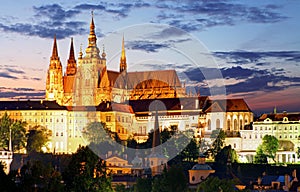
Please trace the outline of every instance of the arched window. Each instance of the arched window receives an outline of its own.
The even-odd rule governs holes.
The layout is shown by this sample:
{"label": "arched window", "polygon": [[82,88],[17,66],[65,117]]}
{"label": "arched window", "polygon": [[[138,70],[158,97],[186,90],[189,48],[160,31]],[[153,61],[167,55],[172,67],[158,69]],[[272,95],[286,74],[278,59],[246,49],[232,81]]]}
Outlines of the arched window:
{"label": "arched window", "polygon": [[216,121],[216,128],[221,128],[220,125],[220,120],[218,118]]}
{"label": "arched window", "polygon": [[208,130],[211,130],[211,120],[209,119],[207,123]]}
{"label": "arched window", "polygon": [[244,120],[240,119],[240,130],[244,129],[243,128],[243,121]]}
{"label": "arched window", "polygon": [[230,130],[231,128],[231,122],[229,118],[227,121],[227,130]]}
{"label": "arched window", "polygon": [[237,119],[234,119],[234,130],[237,130],[238,128],[238,126]]}

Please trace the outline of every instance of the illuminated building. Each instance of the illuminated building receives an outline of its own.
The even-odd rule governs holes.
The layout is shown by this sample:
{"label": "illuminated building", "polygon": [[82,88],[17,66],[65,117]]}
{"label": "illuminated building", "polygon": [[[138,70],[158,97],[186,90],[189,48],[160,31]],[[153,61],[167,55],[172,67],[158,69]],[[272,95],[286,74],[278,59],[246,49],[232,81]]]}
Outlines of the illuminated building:
{"label": "illuminated building", "polygon": [[94,19],[92,16],[88,40],[88,44],[84,54],[81,48],[77,60],[75,58],[73,39],[71,39],[70,50],[65,72],[63,72],[63,66],[60,60],[56,38],[55,36],[46,80],[46,92],[44,100],[34,100],[0,101],[0,116],[7,112],[12,119],[26,121],[28,125],[27,130],[37,126],[44,126],[52,133],[44,150],[49,152],[62,153],[72,153],[76,151],[79,145],[85,145],[89,143],[82,138],[82,130],[90,123],[96,121],[104,122],[109,130],[118,134],[121,139],[125,141],[130,137],[135,138],[139,143],[146,140],[149,132],[155,128],[155,118],[153,105],[154,101],[158,101],[161,107],[157,111],[159,122],[159,129],[174,128],[180,131],[191,129],[195,131],[196,136],[205,136],[208,140],[211,133],[218,128],[225,130],[230,135],[234,135],[253,120],[253,114],[243,99],[211,100],[206,96],[187,96],[185,88],[181,83],[175,70],[146,71],[132,72],[127,71],[127,57],[126,59],[124,36],[121,45],[121,54],[119,66],[119,71],[109,70],[106,61],[106,54],[104,50],[100,51],[97,45],[97,40],[95,29]]}

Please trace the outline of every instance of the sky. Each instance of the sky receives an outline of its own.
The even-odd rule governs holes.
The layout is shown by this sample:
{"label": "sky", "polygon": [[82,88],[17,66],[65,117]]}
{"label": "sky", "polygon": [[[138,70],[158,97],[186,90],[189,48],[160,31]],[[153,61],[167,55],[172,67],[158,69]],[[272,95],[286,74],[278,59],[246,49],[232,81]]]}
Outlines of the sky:
{"label": "sky", "polygon": [[77,56],[81,46],[83,51],[87,46],[87,40],[91,18],[91,11],[93,11],[97,37],[97,44],[101,51],[105,50],[107,57],[107,67],[111,70],[118,70],[122,38],[124,35],[126,51],[128,71],[175,69],[189,92],[207,95],[217,98],[223,94],[228,98],[244,98],[252,110],[257,114],[268,112],[272,112],[275,106],[278,112],[286,111],[293,112],[300,111],[300,9],[300,1],[290,0],[267,0],[261,1],[245,0],[241,1],[235,0],[157,1],[81,1],[77,0],[69,1],[62,0],[46,1],[31,0],[23,1],[1,1],[0,15],[0,100],[23,98],[36,98],[43,97],[45,92],[45,81],[53,44],[53,38],[56,34],[59,55],[65,70],[71,37],[74,38],[75,53]]}

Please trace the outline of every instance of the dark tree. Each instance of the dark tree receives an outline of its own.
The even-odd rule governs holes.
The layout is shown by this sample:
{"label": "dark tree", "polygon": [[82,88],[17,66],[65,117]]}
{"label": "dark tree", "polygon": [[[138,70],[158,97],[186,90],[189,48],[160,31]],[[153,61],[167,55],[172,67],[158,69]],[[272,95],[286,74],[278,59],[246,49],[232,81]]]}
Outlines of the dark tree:
{"label": "dark tree", "polygon": [[270,135],[266,135],[263,137],[263,141],[261,145],[261,146],[263,153],[267,155],[267,157],[271,158],[276,164],[276,162],[275,157],[279,147],[279,143],[278,139],[274,136]]}
{"label": "dark tree", "polygon": [[254,157],[254,163],[261,164],[266,164],[268,163],[267,156],[263,151],[261,145],[259,146],[258,147],[256,151],[256,155]]}
{"label": "dark tree", "polygon": [[3,192],[7,192],[14,191],[16,190],[15,185],[11,177],[11,175],[6,175],[6,172],[5,174],[4,169],[6,165],[2,164],[4,163],[0,161],[0,191]]}
{"label": "dark tree", "polygon": [[153,181],[152,188],[152,192],[170,192],[168,191],[177,192],[182,192],[187,191],[187,179],[181,166],[175,165],[167,170],[165,169],[162,175],[155,177]]}
{"label": "dark tree", "polygon": [[106,192],[112,191],[111,184],[111,180],[104,160],[101,159],[96,155],[87,147],[79,147],[76,153],[72,155],[70,162],[63,175],[67,185],[67,189],[70,191],[82,192],[87,191],[96,192]]}
{"label": "dark tree", "polygon": [[60,192],[64,191],[64,186],[62,181],[62,177],[60,173],[61,172],[56,171],[52,165],[50,164],[46,164],[40,161],[34,160],[29,160],[21,169],[20,176],[17,178],[20,180],[20,184],[18,186],[18,191],[43,191],[48,192],[55,191]]}
{"label": "dark tree", "polygon": [[31,129],[27,135],[27,143],[26,147],[27,153],[30,153],[34,151],[37,152],[43,152],[42,148],[45,147],[46,147],[46,143],[49,141],[50,131],[45,128],[46,127],[40,126],[35,126],[35,127]]}
{"label": "dark tree", "polygon": [[3,113],[5,114],[0,118],[0,147],[7,149],[8,149],[9,145],[10,132],[11,130],[12,148],[13,152],[14,151],[22,149],[24,147],[25,147],[26,136],[26,132],[25,125],[26,127],[26,122],[18,121],[14,121],[9,117],[7,113]]}
{"label": "dark tree", "polygon": [[151,178],[138,178],[136,184],[134,186],[134,192],[142,192],[140,191],[147,192],[151,192],[152,188],[152,182]]}
{"label": "dark tree", "polygon": [[213,130],[212,139],[216,139],[213,141],[212,148],[210,150],[212,154],[212,155],[215,159],[215,155],[216,156],[218,152],[220,152],[224,145],[225,137],[226,136],[224,131],[219,129],[219,130],[214,131]]}
{"label": "dark tree", "polygon": [[190,162],[197,160],[199,156],[199,147],[197,143],[196,139],[192,138],[190,142],[181,153],[182,159],[183,159]]}
{"label": "dark tree", "polygon": [[234,182],[233,180],[223,179],[221,180],[217,177],[209,177],[207,180],[201,183],[200,184],[198,187],[197,192],[222,192],[220,191],[227,192],[232,192],[236,191],[234,186]]}

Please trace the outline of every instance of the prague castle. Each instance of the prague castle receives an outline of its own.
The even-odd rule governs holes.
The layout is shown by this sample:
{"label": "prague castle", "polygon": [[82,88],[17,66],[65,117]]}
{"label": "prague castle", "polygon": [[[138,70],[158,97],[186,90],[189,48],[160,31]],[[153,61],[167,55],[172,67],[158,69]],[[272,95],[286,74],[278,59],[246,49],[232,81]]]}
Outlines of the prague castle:
{"label": "prague castle", "polygon": [[106,54],[104,48],[101,54],[97,44],[97,38],[95,32],[95,27],[93,18],[92,18],[88,40],[88,45],[84,55],[81,49],[77,62],[74,55],[73,40],[71,42],[69,57],[64,75],[62,66],[58,52],[56,38],[54,38],[53,50],[47,75],[46,86],[46,100],[54,100],[59,104],[65,106],[94,106],[98,105],[102,102],[115,102],[119,103],[130,100],[134,100],[160,98],[174,98],[186,96],[185,91],[180,82],[175,70],[154,71],[132,72],[128,72],[125,51],[124,36],[122,42],[122,49],[119,68],[119,71],[112,71],[107,69],[106,60]]}
{"label": "prague castle", "polygon": [[60,60],[56,37],[54,37],[54,41],[49,66],[47,73],[45,99],[41,100],[0,101],[0,118],[6,113],[13,119],[27,121],[27,131],[36,126],[42,126],[51,131],[50,139],[45,148],[46,152],[65,153],[72,153],[76,151],[79,145],[89,144],[82,138],[82,133],[88,124],[96,121],[103,122],[110,131],[117,133],[122,140],[133,138],[140,142],[146,141],[149,131],[154,130],[155,124],[154,110],[157,110],[160,131],[171,127],[180,131],[193,130],[196,137],[209,141],[211,135],[214,130],[223,129],[229,137],[238,137],[241,130],[253,121],[253,114],[251,110],[243,99],[212,100],[207,96],[196,95],[192,96],[188,95],[175,70],[146,71],[134,72],[127,71],[127,60],[125,50],[124,37],[120,43],[121,53],[118,71],[109,70],[105,60],[107,56],[103,48],[102,52],[97,46],[97,40],[95,29],[94,19],[92,16],[88,40],[88,45],[84,53],[81,48],[76,61],[74,52],[73,39],[71,39],[70,50],[65,71]]}

